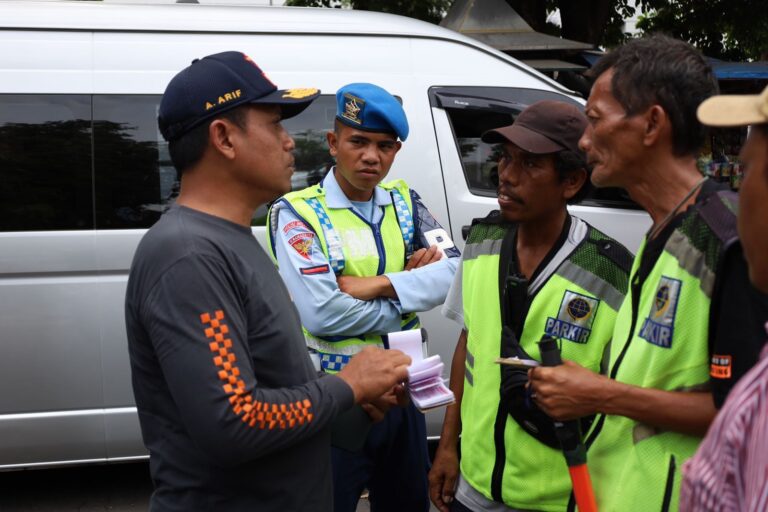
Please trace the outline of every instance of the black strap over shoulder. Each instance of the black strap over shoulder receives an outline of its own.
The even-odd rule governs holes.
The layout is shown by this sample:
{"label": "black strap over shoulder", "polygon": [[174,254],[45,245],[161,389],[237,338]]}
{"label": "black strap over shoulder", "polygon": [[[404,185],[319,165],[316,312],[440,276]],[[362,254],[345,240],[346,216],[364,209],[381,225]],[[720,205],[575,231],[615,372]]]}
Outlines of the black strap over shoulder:
{"label": "black strap over shoulder", "polygon": [[[726,260],[726,253],[739,245],[737,226],[738,194],[731,191],[719,191],[712,194],[702,201],[699,207],[699,216],[704,221],[721,243],[715,275],[722,276]],[[718,325],[720,321],[719,313],[721,306],[723,280],[716,277],[713,290],[709,316],[709,328],[708,345],[710,354],[713,352]]]}
{"label": "black strap over shoulder", "polygon": [[704,221],[723,245],[723,252],[734,243],[738,240],[737,225],[736,221],[738,208],[738,194],[731,191],[718,191],[705,199],[701,204],[699,208],[699,214]]}
{"label": "black strap over shoulder", "polygon": [[516,250],[516,227],[512,226],[507,232],[502,242],[499,261],[499,296],[501,308],[501,317],[503,326],[511,328],[518,338],[522,331],[526,306],[528,281],[518,270],[518,266],[515,258]]}
{"label": "black strap over shoulder", "polygon": [[[516,230],[513,226],[507,232],[502,242],[499,264],[499,293],[502,324],[500,357],[517,357],[521,359],[532,359],[521,346],[519,341],[530,304],[528,294],[528,280],[520,273],[515,258]],[[527,370],[501,365],[501,407],[527,432],[542,443],[554,448],[559,448],[559,444],[551,418],[544,414],[531,399],[525,387],[528,380]]]}
{"label": "black strap over shoulder", "polygon": [[[502,323],[500,357],[517,357],[521,359],[533,359],[523,348],[519,342],[530,306],[531,300],[528,294],[528,280],[520,273],[516,258],[516,229],[511,226],[502,241],[499,263],[499,285],[500,311]],[[501,365],[501,408],[518,423],[523,430],[543,444],[556,449],[561,448],[553,420],[537,407],[526,389],[528,378],[527,370]],[[594,417],[581,418],[582,433],[587,431]]]}

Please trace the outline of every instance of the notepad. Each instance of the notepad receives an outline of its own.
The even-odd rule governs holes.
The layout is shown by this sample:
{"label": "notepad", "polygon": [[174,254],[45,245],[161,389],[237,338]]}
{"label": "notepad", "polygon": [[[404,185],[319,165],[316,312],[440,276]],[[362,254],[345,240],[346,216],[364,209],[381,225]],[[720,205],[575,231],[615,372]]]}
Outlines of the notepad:
{"label": "notepad", "polygon": [[400,350],[410,356],[412,361],[408,369],[409,376],[408,389],[410,397],[415,406],[422,412],[435,408],[455,403],[454,393],[446,386],[443,376],[444,365],[439,355],[434,355],[424,359],[423,354],[422,343],[427,339],[426,332],[423,328],[421,329],[388,333],[389,348]]}

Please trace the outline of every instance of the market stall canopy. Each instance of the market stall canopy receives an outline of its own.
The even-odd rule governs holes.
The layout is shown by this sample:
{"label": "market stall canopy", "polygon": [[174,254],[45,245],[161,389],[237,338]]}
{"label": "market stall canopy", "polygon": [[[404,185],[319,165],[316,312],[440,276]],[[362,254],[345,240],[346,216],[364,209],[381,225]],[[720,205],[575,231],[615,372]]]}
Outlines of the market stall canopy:
{"label": "market stall canopy", "polygon": [[[712,68],[717,80],[768,80],[768,61],[744,62],[731,62],[713,58],[707,58]],[[598,51],[585,51],[580,54],[583,59],[588,63],[591,68],[605,53]]]}
{"label": "market stall canopy", "polygon": [[718,80],[751,80],[758,79],[763,80],[768,79],[768,61],[746,62],[729,62],[711,58],[710,63]]}
{"label": "market stall canopy", "polygon": [[440,25],[478,40],[506,53],[526,51],[557,50],[575,51],[592,49],[593,45],[586,43],[556,37],[534,31],[513,8],[509,6],[505,0],[456,0],[442,21]]}

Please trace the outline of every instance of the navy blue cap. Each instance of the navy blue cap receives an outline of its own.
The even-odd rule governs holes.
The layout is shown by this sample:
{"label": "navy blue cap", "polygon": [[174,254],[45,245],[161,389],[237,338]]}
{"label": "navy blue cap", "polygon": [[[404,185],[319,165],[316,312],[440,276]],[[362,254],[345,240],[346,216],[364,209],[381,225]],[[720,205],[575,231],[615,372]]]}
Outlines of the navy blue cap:
{"label": "navy blue cap", "polygon": [[336,118],[343,124],[365,131],[394,133],[400,140],[405,141],[409,133],[409,125],[400,101],[381,87],[368,83],[354,83],[343,86],[336,92],[337,110]]}
{"label": "navy blue cap", "polygon": [[255,62],[242,52],[228,51],[196,59],[170,81],[163,95],[159,110],[158,123],[163,137],[168,141],[173,141],[210,118],[241,105],[250,103],[278,105],[282,111],[282,118],[286,119],[299,114],[321,93],[315,88],[280,90],[269,80]]}

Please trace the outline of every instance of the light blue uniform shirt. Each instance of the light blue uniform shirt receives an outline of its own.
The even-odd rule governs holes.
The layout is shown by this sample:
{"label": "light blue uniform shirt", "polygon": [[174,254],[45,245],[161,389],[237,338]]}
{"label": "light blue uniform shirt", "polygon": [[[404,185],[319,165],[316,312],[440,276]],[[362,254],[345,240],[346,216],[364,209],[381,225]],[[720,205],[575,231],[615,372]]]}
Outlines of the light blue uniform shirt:
{"label": "light blue uniform shirt", "polygon": [[[459,262],[458,249],[449,250],[453,257],[444,256],[440,261],[417,269],[386,274],[397,294],[398,300],[379,298],[367,301],[356,299],[340,290],[335,276],[312,228],[289,207],[280,207],[277,226],[274,237],[275,251],[280,273],[288,288],[300,314],[304,327],[313,334],[319,336],[353,336],[369,333],[384,334],[401,330],[401,315],[405,313],[425,311],[443,303]],[[328,209],[341,208],[351,209],[371,224],[378,224],[384,213],[384,207],[393,203],[390,194],[380,186],[376,188],[367,208],[356,208],[340,188],[334,176],[335,167],[322,181]],[[435,226],[439,226],[416,196],[412,196],[422,217],[427,216]],[[422,223],[415,219],[414,251],[420,248],[420,227]],[[311,246],[298,244],[301,250],[290,242],[311,240]]]}

